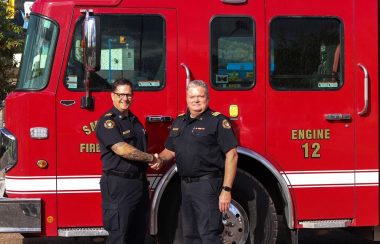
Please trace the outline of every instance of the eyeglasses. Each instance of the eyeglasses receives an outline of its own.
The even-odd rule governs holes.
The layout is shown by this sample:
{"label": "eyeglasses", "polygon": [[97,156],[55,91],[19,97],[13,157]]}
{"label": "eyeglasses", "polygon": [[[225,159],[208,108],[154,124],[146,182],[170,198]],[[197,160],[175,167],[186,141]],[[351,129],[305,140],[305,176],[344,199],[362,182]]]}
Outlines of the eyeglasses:
{"label": "eyeglasses", "polygon": [[131,99],[133,96],[133,94],[129,94],[119,93],[113,92],[114,94],[118,96],[119,99],[121,99],[125,97],[128,99]]}

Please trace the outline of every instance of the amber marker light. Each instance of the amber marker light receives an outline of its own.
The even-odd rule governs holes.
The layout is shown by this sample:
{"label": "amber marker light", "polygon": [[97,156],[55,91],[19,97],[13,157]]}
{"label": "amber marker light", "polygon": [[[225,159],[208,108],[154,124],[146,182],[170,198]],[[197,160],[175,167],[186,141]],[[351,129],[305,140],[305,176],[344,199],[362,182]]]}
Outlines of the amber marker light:
{"label": "amber marker light", "polygon": [[37,162],[37,166],[42,169],[46,169],[48,166],[48,162],[45,160],[38,160]]}
{"label": "amber marker light", "polygon": [[229,114],[230,118],[237,118],[239,114],[239,110],[238,105],[230,105],[229,108]]}
{"label": "amber marker light", "polygon": [[48,216],[46,220],[48,224],[49,223],[50,224],[54,222],[54,217],[52,216]]}

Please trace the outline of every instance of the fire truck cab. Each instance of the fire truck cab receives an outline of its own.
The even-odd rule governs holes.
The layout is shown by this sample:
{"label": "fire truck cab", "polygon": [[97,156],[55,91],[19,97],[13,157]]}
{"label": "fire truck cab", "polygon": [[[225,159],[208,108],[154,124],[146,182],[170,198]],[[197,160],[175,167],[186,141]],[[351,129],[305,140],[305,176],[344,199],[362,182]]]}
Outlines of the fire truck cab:
{"label": "fire truck cab", "polygon": [[[312,0],[207,0],[178,1],[164,0],[73,0],[69,1],[37,0],[33,5],[17,86],[5,99],[4,127],[0,128],[0,169],[5,173],[4,196],[0,196],[0,232],[17,232],[48,236],[107,236],[102,224],[99,180],[101,173],[100,149],[94,132],[99,116],[111,107],[110,92],[112,81],[122,77],[133,81],[135,92],[132,110],[142,121],[149,136],[149,153],[162,151],[172,121],[177,115],[186,111],[185,90],[187,80],[203,79],[210,87],[210,107],[230,117],[239,143],[238,171],[232,191],[233,200],[229,212],[223,219],[225,243],[275,243],[280,237],[278,233],[285,230],[293,243],[297,243],[297,231],[306,228],[362,228],[376,235],[379,224],[379,42],[379,3],[375,0]],[[148,172],[151,194],[151,207],[148,233],[157,238],[160,243],[181,243],[179,178],[174,163],[158,172]]]}

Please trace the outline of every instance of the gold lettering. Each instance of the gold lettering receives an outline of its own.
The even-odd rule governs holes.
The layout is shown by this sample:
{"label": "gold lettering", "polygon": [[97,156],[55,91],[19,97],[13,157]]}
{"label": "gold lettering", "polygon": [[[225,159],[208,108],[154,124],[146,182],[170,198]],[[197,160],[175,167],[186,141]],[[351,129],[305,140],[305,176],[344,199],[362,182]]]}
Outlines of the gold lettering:
{"label": "gold lettering", "polygon": [[84,152],[86,148],[86,144],[82,143],[80,145],[80,152],[83,153]]}
{"label": "gold lettering", "polygon": [[82,128],[85,134],[87,135],[91,134],[91,130],[87,127],[89,126],[83,126],[83,128]]}
{"label": "gold lettering", "polygon": [[89,125],[84,125],[82,128],[82,129],[86,135],[90,135],[91,133],[95,131],[96,127],[98,121],[92,121],[94,122],[90,122]]}
{"label": "gold lettering", "polygon": [[80,146],[80,153],[99,153],[100,151],[100,145],[96,143],[81,143]]}
{"label": "gold lettering", "polygon": [[90,123],[91,129],[92,131],[96,131],[95,130],[97,124],[97,121],[94,121]]}
{"label": "gold lettering", "polygon": [[295,129],[291,130],[291,139],[294,140],[328,140],[331,138],[330,135],[330,129]]}
{"label": "gold lettering", "polygon": [[312,140],[312,131],[310,130],[306,130],[306,139],[310,140],[311,138]]}
{"label": "gold lettering", "polygon": [[299,138],[297,139],[302,140],[306,137],[304,137],[304,132],[306,131],[302,130],[298,130],[298,132]]}
{"label": "gold lettering", "polygon": [[291,138],[292,140],[296,140],[297,138],[297,130],[291,130]]}
{"label": "gold lettering", "polygon": [[330,139],[330,131],[331,130],[327,129],[325,131],[325,139]]}

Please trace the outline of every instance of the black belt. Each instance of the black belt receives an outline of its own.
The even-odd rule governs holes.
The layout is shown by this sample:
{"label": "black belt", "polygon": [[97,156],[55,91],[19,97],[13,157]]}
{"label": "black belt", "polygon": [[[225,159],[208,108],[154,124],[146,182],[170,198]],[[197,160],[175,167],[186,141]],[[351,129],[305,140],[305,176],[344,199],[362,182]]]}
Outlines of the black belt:
{"label": "black belt", "polygon": [[212,173],[197,177],[181,177],[181,179],[187,183],[197,182],[201,180],[213,179],[217,178],[221,178],[223,176],[223,172],[219,171],[215,171],[217,172],[212,172]]}
{"label": "black belt", "polygon": [[142,172],[128,172],[113,170],[109,170],[107,171],[103,171],[104,174],[109,175],[117,176],[130,179],[144,179],[146,176],[146,174]]}

